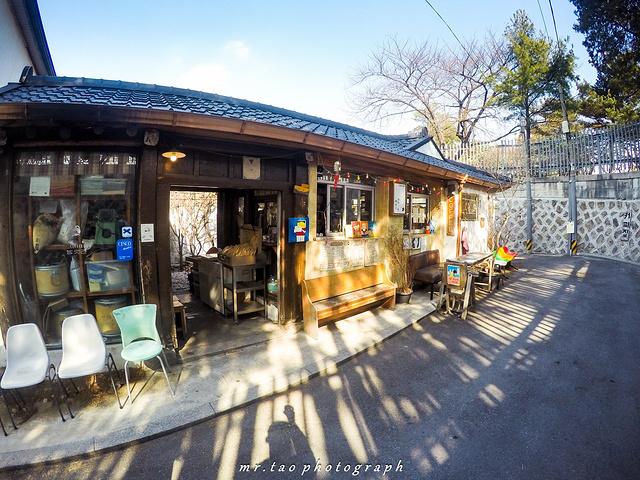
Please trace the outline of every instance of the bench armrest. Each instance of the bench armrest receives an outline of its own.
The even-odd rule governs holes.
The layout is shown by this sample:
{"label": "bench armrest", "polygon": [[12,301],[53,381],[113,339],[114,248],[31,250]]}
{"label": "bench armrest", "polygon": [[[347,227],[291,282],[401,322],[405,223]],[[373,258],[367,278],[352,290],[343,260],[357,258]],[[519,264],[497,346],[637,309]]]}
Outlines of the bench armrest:
{"label": "bench armrest", "polygon": [[311,301],[306,280],[302,280],[302,298],[303,320],[303,326],[304,332],[312,338],[316,340],[318,339],[318,319],[317,310]]}

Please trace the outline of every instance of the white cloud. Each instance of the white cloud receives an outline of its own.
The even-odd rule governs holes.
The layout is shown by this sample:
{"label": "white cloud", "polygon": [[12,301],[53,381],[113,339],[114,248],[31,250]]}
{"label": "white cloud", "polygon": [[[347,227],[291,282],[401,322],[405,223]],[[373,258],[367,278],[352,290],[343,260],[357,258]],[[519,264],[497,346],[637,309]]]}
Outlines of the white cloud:
{"label": "white cloud", "polygon": [[242,41],[236,41],[228,41],[223,50],[224,53],[233,55],[235,59],[240,60],[244,60],[248,59],[251,53],[251,49]]}
{"label": "white cloud", "polygon": [[197,64],[182,74],[177,78],[176,86],[182,88],[187,88],[200,91],[214,93],[219,93],[226,90],[228,86],[229,74],[227,67],[219,64]]}

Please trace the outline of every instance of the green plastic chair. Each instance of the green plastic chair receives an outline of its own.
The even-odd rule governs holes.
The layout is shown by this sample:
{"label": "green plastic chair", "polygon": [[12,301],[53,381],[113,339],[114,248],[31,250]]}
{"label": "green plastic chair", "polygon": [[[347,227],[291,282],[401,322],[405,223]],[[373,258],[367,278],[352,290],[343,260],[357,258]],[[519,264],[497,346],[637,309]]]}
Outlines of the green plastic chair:
{"label": "green plastic chair", "polygon": [[129,401],[132,402],[128,372],[128,362],[142,362],[157,357],[162,367],[170,392],[174,395],[161,354],[168,364],[156,326],[156,304],[139,304],[124,307],[114,310],[113,314],[121,332],[122,346],[121,356],[125,362],[124,367]]}

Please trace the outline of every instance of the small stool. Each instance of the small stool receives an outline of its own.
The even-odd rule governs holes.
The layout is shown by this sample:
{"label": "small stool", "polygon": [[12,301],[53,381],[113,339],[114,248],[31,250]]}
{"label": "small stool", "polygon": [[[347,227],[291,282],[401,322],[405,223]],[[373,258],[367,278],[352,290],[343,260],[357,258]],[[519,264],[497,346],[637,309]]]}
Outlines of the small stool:
{"label": "small stool", "polygon": [[184,306],[174,294],[173,297],[173,306],[174,316],[179,315],[180,322],[178,322],[178,318],[176,318],[176,324],[179,328],[178,329],[181,333],[183,339],[186,340],[187,330],[187,324],[185,308]]}

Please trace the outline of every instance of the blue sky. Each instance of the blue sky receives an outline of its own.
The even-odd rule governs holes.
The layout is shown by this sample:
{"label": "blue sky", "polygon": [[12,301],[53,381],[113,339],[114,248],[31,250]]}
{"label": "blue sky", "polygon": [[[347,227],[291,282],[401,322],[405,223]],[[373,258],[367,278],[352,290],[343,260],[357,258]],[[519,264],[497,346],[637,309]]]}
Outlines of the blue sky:
{"label": "blue sky", "polygon": [[[349,111],[346,99],[352,69],[367,62],[372,51],[391,36],[418,42],[428,41],[442,45],[458,42],[425,0],[183,0],[179,2],[164,0],[64,0],[38,0],[41,14],[57,75],[120,80],[190,88],[269,104],[388,134],[405,133],[416,124],[410,119],[393,123],[366,123]],[[459,38],[482,38],[488,28],[501,35],[516,9],[524,9],[539,30],[544,30],[543,15],[549,34],[555,37],[548,0],[487,0],[481,1],[429,0]],[[575,19],[573,5],[567,0],[552,0],[560,38],[569,36],[578,60],[581,76],[593,83],[595,75],[582,44],[583,37],[572,29]]]}

